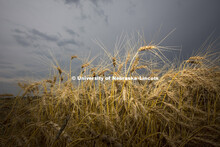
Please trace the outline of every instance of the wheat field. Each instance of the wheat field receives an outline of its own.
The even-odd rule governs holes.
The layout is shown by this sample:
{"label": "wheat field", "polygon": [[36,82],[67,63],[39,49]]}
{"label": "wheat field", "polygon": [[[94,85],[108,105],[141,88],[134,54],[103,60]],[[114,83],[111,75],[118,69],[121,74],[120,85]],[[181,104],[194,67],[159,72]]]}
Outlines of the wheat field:
{"label": "wheat field", "polygon": [[[95,58],[83,60],[76,55],[69,56],[70,66],[68,70],[63,69],[56,61],[53,65],[53,71],[49,78],[39,81],[20,83],[17,84],[22,90],[21,95],[11,99],[1,99],[0,110],[1,115],[0,126],[0,146],[26,146],[31,147],[36,146],[92,146],[97,147],[101,146],[105,147],[110,146],[118,147],[127,146],[201,146],[220,146],[220,83],[219,52],[215,53],[211,52],[212,44],[208,45],[203,51],[200,51],[186,60],[180,61],[169,61],[163,52],[175,50],[171,47],[161,46],[160,43],[156,44],[152,42],[144,44],[142,38],[134,42],[127,40],[123,46],[126,50],[121,51],[116,47],[114,54],[108,53],[106,48],[99,42],[99,44],[106,54],[99,58],[99,64],[93,65]],[[75,60],[81,60],[82,62],[80,74],[76,76],[87,77],[106,77],[111,76],[120,77],[137,77],[141,76],[158,77],[158,80],[90,80],[72,81],[71,63]]]}

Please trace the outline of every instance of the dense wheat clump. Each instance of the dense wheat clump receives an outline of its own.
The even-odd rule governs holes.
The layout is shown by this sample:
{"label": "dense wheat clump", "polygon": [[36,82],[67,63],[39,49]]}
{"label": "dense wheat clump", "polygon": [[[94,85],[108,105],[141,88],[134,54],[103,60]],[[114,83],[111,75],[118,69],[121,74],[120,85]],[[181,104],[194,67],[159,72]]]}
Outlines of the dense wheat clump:
{"label": "dense wheat clump", "polygon": [[[100,65],[92,65],[93,60],[82,62],[80,76],[96,77],[100,76],[102,78],[111,76],[122,77],[158,77],[158,80],[96,80],[98,81],[91,80],[71,81],[71,64],[69,73],[57,65],[56,72],[44,80],[31,83],[17,83],[22,91],[21,96],[11,99],[1,99],[0,110],[1,115],[0,126],[0,146],[6,146],[10,147],[19,146],[78,146],[113,146],[117,147],[128,146],[203,146],[220,146],[220,78],[219,53],[207,55],[208,53],[193,56],[179,64],[166,64],[164,55],[160,54],[165,47],[159,46],[143,46],[139,40],[133,44],[128,40],[123,47],[126,51],[117,51],[113,56],[104,49],[107,56],[103,55],[103,60],[100,56]],[[76,56],[72,56],[71,60],[75,58],[80,59]],[[7,94],[0,97],[12,96]],[[152,54],[152,58],[148,57]]]}

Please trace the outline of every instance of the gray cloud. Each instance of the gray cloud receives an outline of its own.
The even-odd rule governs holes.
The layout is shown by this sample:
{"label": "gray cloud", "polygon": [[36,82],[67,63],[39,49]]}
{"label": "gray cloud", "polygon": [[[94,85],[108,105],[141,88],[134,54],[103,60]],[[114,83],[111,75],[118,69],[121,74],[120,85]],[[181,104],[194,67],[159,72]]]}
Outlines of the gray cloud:
{"label": "gray cloud", "polygon": [[[79,41],[72,38],[62,39],[56,36],[50,35],[47,34],[35,29],[28,30],[27,32],[19,29],[14,29],[13,31],[15,34],[13,36],[17,42],[19,44],[24,47],[28,47],[32,45],[34,47],[38,48],[44,45],[39,41],[41,40],[46,40],[44,41],[54,42],[57,46],[62,47],[60,46],[73,45],[79,46],[83,45],[83,43]],[[74,37],[74,36],[79,37],[80,35],[76,32],[68,28],[65,29],[67,33]]]}
{"label": "gray cloud", "polygon": [[108,17],[105,13],[104,10],[96,6],[96,7],[93,8],[94,12],[100,16],[104,18],[104,20],[108,25]]}
{"label": "gray cloud", "polygon": [[106,23],[107,25],[108,23],[108,15],[105,14],[105,12],[100,5],[101,3],[104,4],[102,3],[112,2],[112,0],[91,0],[90,2],[94,4],[95,6],[93,9],[95,13],[104,18],[104,20]]}
{"label": "gray cloud", "polygon": [[68,4],[73,4],[71,3],[79,4],[80,2],[80,0],[65,0],[65,3]]}
{"label": "gray cloud", "polygon": [[55,42],[59,40],[58,39],[56,36],[48,35],[45,33],[43,33],[35,29],[29,30],[30,29],[25,30],[25,31],[17,28],[11,31],[14,33],[13,37],[17,42],[19,44],[24,47],[28,47],[32,45],[32,46],[37,47],[35,46],[40,46],[39,43],[39,39],[43,39],[42,40]]}
{"label": "gray cloud", "polygon": [[8,74],[2,73],[0,73],[0,77],[3,78],[9,79],[13,77],[11,74],[7,73]]}
{"label": "gray cloud", "polygon": [[[111,2],[113,1],[111,0],[88,0],[96,6],[98,6],[100,2],[104,3]],[[79,5],[81,1],[79,0],[65,0],[63,1],[67,4],[74,4]]]}
{"label": "gray cloud", "polygon": [[137,8],[134,8],[138,5],[136,3],[131,0],[127,1],[129,2],[129,5],[126,11],[129,13],[127,14],[134,15],[135,13],[135,9]]}
{"label": "gray cloud", "polygon": [[25,32],[19,29],[14,29],[14,32],[21,34],[27,34]]}
{"label": "gray cloud", "polygon": [[66,32],[73,36],[75,36],[79,37],[79,34],[76,32],[70,29],[66,28],[66,30],[65,28]]}
{"label": "gray cloud", "polygon": [[108,23],[108,17],[105,13],[105,12],[100,5],[100,3],[104,3],[111,2],[111,0],[91,0],[90,2],[94,4],[95,6],[93,9],[95,13],[104,18],[104,20],[106,23],[107,25]]}
{"label": "gray cloud", "polygon": [[18,44],[19,44],[24,47],[29,47],[31,45],[27,39],[23,36],[19,35],[13,35],[13,36]]}
{"label": "gray cloud", "polygon": [[13,37],[16,41],[17,43],[24,47],[28,47],[32,45],[31,44],[34,42],[32,41],[38,39],[31,34],[25,33],[27,32],[17,28],[11,31],[14,33]]}
{"label": "gray cloud", "polygon": [[0,69],[14,69],[16,68],[11,65],[8,65],[0,64]]}
{"label": "gray cloud", "polygon": [[34,35],[41,37],[41,38],[46,40],[49,41],[56,41],[59,39],[55,36],[49,35],[45,33],[40,32],[39,30],[34,29],[33,28],[30,32]]}
{"label": "gray cloud", "polygon": [[100,2],[104,3],[111,2],[113,1],[111,0],[90,0],[97,8]]}
{"label": "gray cloud", "polygon": [[80,12],[80,19],[84,20],[87,19],[91,19],[91,16],[84,13],[82,9]]}
{"label": "gray cloud", "polygon": [[[53,59],[49,53],[50,52],[46,52],[38,49],[39,50],[34,50],[32,53],[40,57],[45,57],[50,60],[54,60]],[[24,65],[26,66],[25,63]]]}
{"label": "gray cloud", "polygon": [[8,65],[12,65],[12,63],[10,62],[0,61],[0,64]]}
{"label": "gray cloud", "polygon": [[77,40],[71,39],[65,39],[63,40],[62,40],[58,42],[57,41],[57,45],[61,47],[61,46],[72,45],[80,46],[84,44],[80,42],[75,41]]}
{"label": "gray cloud", "polygon": [[[103,7],[99,5],[102,4],[112,2],[112,0],[86,0],[88,1],[94,5],[95,7],[93,9],[95,13],[104,18],[104,20],[106,23],[107,25],[108,23],[108,16],[107,16],[102,8]],[[77,0],[65,0],[64,2],[67,4],[81,5],[80,10],[81,19],[84,19],[91,18],[90,15],[85,14],[83,10],[83,5],[80,3],[83,1]]]}

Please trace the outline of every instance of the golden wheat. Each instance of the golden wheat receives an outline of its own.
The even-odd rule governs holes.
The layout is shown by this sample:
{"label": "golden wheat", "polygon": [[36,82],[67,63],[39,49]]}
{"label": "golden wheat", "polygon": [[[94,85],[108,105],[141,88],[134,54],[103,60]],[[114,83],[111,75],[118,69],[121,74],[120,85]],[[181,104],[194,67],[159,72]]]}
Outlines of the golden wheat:
{"label": "golden wheat", "polygon": [[75,59],[76,58],[78,57],[76,55],[72,55],[74,56],[71,56],[71,60]]}
{"label": "golden wheat", "polygon": [[115,67],[116,65],[116,58],[114,57],[112,57],[113,66]]}
{"label": "golden wheat", "polygon": [[59,73],[60,76],[62,73],[62,71],[60,67],[57,67],[57,69]]}
{"label": "golden wheat", "polygon": [[[131,77],[137,77],[144,76],[151,77],[160,75],[159,79],[154,81],[136,80],[107,80],[94,82],[89,80],[81,81],[77,83],[72,83],[70,77],[72,70],[67,75],[65,70],[61,70],[60,66],[52,66],[57,68],[58,72],[54,72],[53,78],[31,83],[18,83],[19,87],[23,90],[22,94],[13,99],[0,99],[0,146],[108,146],[184,146],[220,146],[219,136],[220,134],[219,120],[220,112],[220,70],[218,60],[213,60],[204,54],[193,56],[183,62],[179,65],[175,64],[169,66],[159,64],[158,58],[151,60],[142,56],[139,52],[155,49],[159,52],[162,47],[154,46],[146,46],[136,49],[141,44],[140,40],[133,47],[129,41],[127,46],[130,50],[120,57],[118,52],[117,56],[108,55],[112,62],[102,62],[98,65],[92,65],[91,62],[83,61],[83,63],[80,75],[87,76],[103,76],[107,75],[118,76],[127,76],[129,72]],[[199,61],[202,66],[191,66],[185,63],[194,63]],[[88,65],[92,68],[87,71]],[[140,68],[140,72],[134,72]],[[56,82],[59,76],[59,82]]]}
{"label": "golden wheat", "polygon": [[138,52],[145,51],[147,50],[156,49],[157,47],[153,45],[148,45],[150,46],[143,46],[138,49]]}
{"label": "golden wheat", "polygon": [[82,65],[81,68],[84,68],[89,66],[90,64],[91,63],[86,63]]}

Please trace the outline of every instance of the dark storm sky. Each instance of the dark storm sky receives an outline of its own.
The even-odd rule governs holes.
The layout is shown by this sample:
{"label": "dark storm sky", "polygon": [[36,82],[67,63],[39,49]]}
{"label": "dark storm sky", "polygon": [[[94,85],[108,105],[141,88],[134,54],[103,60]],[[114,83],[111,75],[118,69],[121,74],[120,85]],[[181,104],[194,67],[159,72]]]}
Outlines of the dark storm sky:
{"label": "dark storm sky", "polygon": [[193,50],[197,50],[212,32],[212,40],[218,39],[220,32],[220,1],[218,0],[36,0],[0,0],[0,89],[0,93],[17,92],[15,83],[21,80],[37,80],[45,76],[49,66],[45,63],[49,57],[51,51],[60,63],[64,63],[65,59],[69,59],[70,55],[78,54],[86,57],[91,51],[94,55],[102,50],[93,42],[94,38],[100,39],[110,52],[116,43],[116,38],[124,32],[129,33],[139,32],[144,32],[145,38],[149,42],[161,27],[158,37],[154,38],[155,42],[159,41],[175,28],[176,30],[160,45],[173,46],[181,46],[183,58],[191,55]]}

